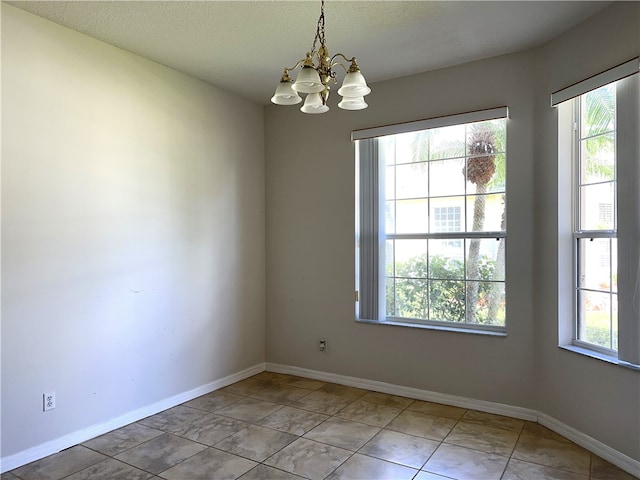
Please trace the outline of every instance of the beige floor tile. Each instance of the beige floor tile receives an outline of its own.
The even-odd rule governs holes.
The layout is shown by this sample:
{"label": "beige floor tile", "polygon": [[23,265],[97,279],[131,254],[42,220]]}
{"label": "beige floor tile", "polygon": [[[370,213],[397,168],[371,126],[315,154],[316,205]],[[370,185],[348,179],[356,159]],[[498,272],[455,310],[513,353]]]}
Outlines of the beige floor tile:
{"label": "beige floor tile", "polygon": [[387,480],[391,479],[398,480],[411,480],[416,475],[417,470],[404,466],[359,454],[356,454],[350,458],[330,475],[327,480],[351,480],[355,479],[378,480]]}
{"label": "beige floor tile", "polygon": [[424,438],[387,430],[382,430],[358,451],[360,453],[375,457],[410,467],[420,469],[439,445],[438,442]]}
{"label": "beige floor tile", "polygon": [[570,440],[539,424],[529,421],[525,421],[524,426],[522,431],[539,437],[552,439],[557,441],[570,442]]}
{"label": "beige floor tile", "polygon": [[259,462],[264,460],[298,438],[294,435],[254,425],[249,425],[248,427],[219,442],[214,445],[215,448]]}
{"label": "beige floor tile", "polygon": [[273,384],[270,382],[254,376],[223,388],[221,391],[238,395],[246,396],[250,397],[257,393],[269,388]]}
{"label": "beige floor tile", "polygon": [[404,433],[441,441],[448,435],[456,423],[456,421],[452,419],[435,416],[412,411],[404,411],[388,425],[387,429]]}
{"label": "beige floor tile", "polygon": [[461,419],[467,410],[462,408],[424,401],[416,400],[406,408],[410,411],[415,411],[436,416],[454,419],[457,420]]}
{"label": "beige floor tile", "polygon": [[294,407],[322,414],[333,415],[354,401],[352,399],[320,391],[315,391],[307,396],[306,396],[291,404]]}
{"label": "beige floor tile", "polygon": [[179,405],[137,422],[148,427],[161,430],[167,430],[168,427],[173,427],[190,422],[206,414],[206,412],[181,405]]}
{"label": "beige floor tile", "polygon": [[245,397],[224,391],[217,391],[210,394],[199,397],[183,404],[185,406],[196,409],[212,412],[226,406],[237,402],[245,398]]}
{"label": "beige floor tile", "polygon": [[119,480],[147,480],[153,475],[121,462],[112,458],[110,458],[65,478],[65,480],[94,480],[98,479]]}
{"label": "beige floor tile", "polygon": [[308,432],[304,437],[320,442],[325,443],[352,451],[356,451],[371,439],[375,435],[379,432],[379,428],[364,424],[334,417],[327,420]]}
{"label": "beige floor tile", "polygon": [[319,391],[352,399],[353,400],[357,399],[361,397],[368,392],[367,390],[348,386],[330,383],[328,383],[319,389]]}
{"label": "beige floor tile", "polygon": [[267,465],[314,480],[322,480],[353,454],[347,450],[317,442],[304,438],[300,438],[271,457],[264,462]]}
{"label": "beige floor tile", "polygon": [[108,433],[88,441],[82,444],[105,455],[114,456],[136,446],[163,434],[163,431],[151,428],[138,423],[134,423]]}
{"label": "beige floor tile", "polygon": [[446,443],[469,448],[503,456],[510,456],[518,440],[519,434],[513,431],[482,425],[460,422],[453,429],[445,439]]}
{"label": "beige floor tile", "polygon": [[451,477],[446,477],[432,473],[424,471],[420,471],[414,478],[413,480],[451,480]]}
{"label": "beige floor tile", "polygon": [[637,480],[633,476],[627,473],[616,466],[597,456],[592,454],[591,457],[591,480]]}
{"label": "beige floor tile", "polygon": [[257,422],[259,424],[266,427],[296,435],[301,436],[321,423],[329,418],[329,416],[300,409],[286,406],[270,415]]}
{"label": "beige floor tile", "polygon": [[216,443],[248,427],[250,424],[242,421],[214,414],[208,414],[189,423],[176,426],[176,427],[168,429],[170,433],[193,441],[211,446]]}
{"label": "beige floor tile", "polygon": [[282,405],[252,398],[246,398],[240,401],[224,407],[215,411],[216,414],[221,415],[248,422],[256,422],[282,408]]}
{"label": "beige floor tile", "polygon": [[508,458],[500,456],[456,446],[446,444],[442,444],[431,457],[424,466],[423,470],[459,480],[497,480],[501,478],[507,464]]}
{"label": "beige floor tile", "polygon": [[232,480],[238,478],[251,469],[257,464],[253,461],[212,448],[208,448],[201,452],[165,471],[160,474],[161,477],[168,480]]}
{"label": "beige floor tile", "polygon": [[310,390],[296,387],[286,384],[282,384],[270,382],[258,391],[252,392],[251,397],[266,401],[277,403],[286,404],[294,402],[310,394],[314,390]]}
{"label": "beige floor tile", "polygon": [[326,382],[306,378],[302,377],[292,376],[285,376],[285,378],[281,378],[277,380],[274,380],[274,383],[280,383],[295,387],[300,388],[311,390],[317,390],[326,385]]}
{"label": "beige floor tile", "polygon": [[588,480],[588,476],[543,466],[515,459],[511,459],[501,480],[530,480],[534,479],[555,480]]}
{"label": "beige floor tile", "polygon": [[206,448],[205,446],[170,434],[165,434],[136,447],[119,454],[115,458],[119,460],[151,473],[158,474],[194,455],[200,452]]}
{"label": "beige floor tile", "polygon": [[469,423],[473,423],[493,427],[505,429],[519,433],[523,428],[525,421],[505,416],[471,410],[468,410],[462,417],[461,421]]}
{"label": "beige floor tile", "polygon": [[379,427],[384,427],[402,412],[402,409],[387,406],[364,401],[359,399],[353,402],[336,414],[339,417]]}
{"label": "beige floor tile", "polygon": [[575,444],[536,436],[527,432],[523,432],[520,436],[513,453],[512,457],[521,460],[541,465],[565,470],[584,475],[589,475],[591,454]]}
{"label": "beige floor tile", "polygon": [[47,457],[14,470],[11,472],[23,480],[58,480],[107,459],[106,456],[89,449],[83,446],[76,446]]}
{"label": "beige floor tile", "polygon": [[378,392],[368,392],[363,396],[359,399],[369,402],[378,404],[397,408],[404,409],[410,405],[414,401],[408,398],[384,393]]}
{"label": "beige floor tile", "polygon": [[285,374],[273,372],[264,371],[251,377],[251,378],[259,380],[277,383],[288,383],[297,379],[301,378],[301,377]]}
{"label": "beige floor tile", "polygon": [[301,480],[304,478],[275,468],[260,464],[242,476],[239,480]]}

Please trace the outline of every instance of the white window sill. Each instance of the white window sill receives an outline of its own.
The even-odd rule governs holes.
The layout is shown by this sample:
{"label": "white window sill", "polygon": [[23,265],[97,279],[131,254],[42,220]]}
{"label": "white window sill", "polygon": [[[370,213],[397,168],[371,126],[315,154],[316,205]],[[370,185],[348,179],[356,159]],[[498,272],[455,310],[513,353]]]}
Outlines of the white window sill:
{"label": "white window sill", "polygon": [[638,371],[640,371],[640,365],[637,365],[622,361],[621,361],[616,357],[611,355],[607,355],[602,353],[591,350],[574,345],[559,345],[559,348],[572,352],[576,353],[605,362],[611,364]]}
{"label": "white window sill", "polygon": [[495,330],[488,330],[470,327],[458,327],[451,325],[440,325],[421,323],[404,322],[400,320],[386,320],[382,321],[370,320],[356,319],[356,322],[361,323],[380,325],[405,327],[422,329],[443,331],[461,333],[499,337],[506,337],[507,335],[505,329]]}

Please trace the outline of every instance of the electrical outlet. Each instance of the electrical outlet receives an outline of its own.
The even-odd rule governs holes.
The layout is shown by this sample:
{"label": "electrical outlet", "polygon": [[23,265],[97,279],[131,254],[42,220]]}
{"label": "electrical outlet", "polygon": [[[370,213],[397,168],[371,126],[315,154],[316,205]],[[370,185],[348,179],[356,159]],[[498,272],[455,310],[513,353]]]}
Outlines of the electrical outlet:
{"label": "electrical outlet", "polygon": [[323,352],[326,352],[328,348],[328,345],[327,340],[322,339],[322,340],[319,341],[319,350]]}
{"label": "electrical outlet", "polygon": [[43,394],[43,411],[48,411],[56,408],[56,396],[55,392],[49,392]]}

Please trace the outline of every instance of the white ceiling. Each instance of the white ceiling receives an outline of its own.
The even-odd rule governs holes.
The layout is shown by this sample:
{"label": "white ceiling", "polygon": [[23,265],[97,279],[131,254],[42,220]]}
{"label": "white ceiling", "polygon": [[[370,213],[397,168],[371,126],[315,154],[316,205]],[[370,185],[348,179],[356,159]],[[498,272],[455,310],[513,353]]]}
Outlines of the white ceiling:
{"label": "white ceiling", "polygon": [[[17,7],[191,75],[260,103],[267,104],[285,66],[291,66],[311,48],[320,11],[320,1],[266,1],[16,1],[7,2]],[[327,45],[331,54],[341,52],[349,56],[356,56],[368,83],[426,71],[522,50],[542,44],[602,9],[611,2],[577,1],[340,1],[326,0],[325,12]]]}

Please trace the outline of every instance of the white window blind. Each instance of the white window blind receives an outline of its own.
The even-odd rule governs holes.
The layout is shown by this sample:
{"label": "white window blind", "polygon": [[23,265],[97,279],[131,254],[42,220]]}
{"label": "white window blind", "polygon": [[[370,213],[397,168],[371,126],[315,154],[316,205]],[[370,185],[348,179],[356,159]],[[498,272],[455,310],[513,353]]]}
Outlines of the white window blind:
{"label": "white window blind", "polygon": [[571,85],[551,94],[551,106],[556,106],[561,103],[586,93],[590,91],[634,74],[638,73],[640,68],[640,60],[638,57],[597,74],[575,84]]}
{"label": "white window blind", "polygon": [[357,130],[353,131],[351,137],[353,141],[380,137],[388,135],[393,135],[449,126],[461,124],[491,120],[502,118],[508,118],[508,107],[504,106],[491,109],[470,112],[409,122],[388,125]]}

